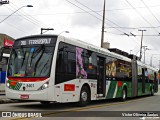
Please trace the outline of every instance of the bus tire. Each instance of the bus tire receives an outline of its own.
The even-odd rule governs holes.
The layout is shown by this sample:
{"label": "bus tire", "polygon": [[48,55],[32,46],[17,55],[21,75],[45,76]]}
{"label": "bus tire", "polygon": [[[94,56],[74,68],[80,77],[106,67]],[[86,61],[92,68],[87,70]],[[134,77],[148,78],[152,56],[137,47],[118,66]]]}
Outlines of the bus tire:
{"label": "bus tire", "polygon": [[124,87],[122,91],[122,96],[121,100],[122,102],[126,101],[127,97],[127,89]]}
{"label": "bus tire", "polygon": [[151,96],[154,96],[154,89],[155,88],[151,87],[150,92],[151,92]]}
{"label": "bus tire", "polygon": [[80,93],[80,100],[78,104],[80,107],[84,107],[85,106],[89,103],[90,99],[90,97],[89,88],[87,86],[83,86]]}
{"label": "bus tire", "polygon": [[49,105],[50,103],[50,101],[41,101],[39,102],[43,105]]}

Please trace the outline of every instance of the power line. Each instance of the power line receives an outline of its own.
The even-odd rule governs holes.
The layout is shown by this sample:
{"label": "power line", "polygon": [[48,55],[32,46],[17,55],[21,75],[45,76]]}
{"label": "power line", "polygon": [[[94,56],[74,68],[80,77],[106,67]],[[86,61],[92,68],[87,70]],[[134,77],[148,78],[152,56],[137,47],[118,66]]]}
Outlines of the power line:
{"label": "power line", "polygon": [[[19,14],[20,13],[19,10],[16,14],[18,14],[20,16],[24,17],[24,19],[25,19],[33,24],[37,26],[37,24],[33,22],[29,19]],[[16,10],[12,7],[12,9],[6,6],[5,5],[6,8],[12,11],[13,11]],[[14,10],[13,10],[13,9],[14,9]],[[18,13],[18,12],[19,12],[19,13]]]}
{"label": "power line", "polygon": [[[39,14],[35,14],[33,15],[32,13],[32,16],[36,16],[45,15],[53,15],[66,14],[72,14],[81,13],[85,13],[87,12],[78,11],[77,12],[73,12],[69,13],[65,12],[67,13],[63,12],[62,14],[62,12],[58,13],[49,13]],[[107,12],[112,11],[119,11],[123,10],[134,9],[132,8],[119,8],[115,9],[108,9],[104,11],[109,11]],[[96,11],[86,11],[89,12],[101,12],[104,10],[98,10]],[[157,5],[153,6],[148,6],[149,8],[154,7],[160,7],[160,5]],[[134,7],[138,9],[146,8],[147,7]],[[1,16],[8,16],[6,15],[0,15]],[[29,15],[23,15],[26,16],[31,16]],[[15,14],[14,16],[16,16]]]}
{"label": "power line", "polygon": [[158,22],[160,25],[160,21],[158,19],[153,13],[150,9],[145,3],[143,0],[140,1],[145,5],[145,6],[148,10]]}
{"label": "power line", "polygon": [[[103,20],[98,17],[85,10],[77,5],[73,3],[68,0],[66,0],[66,1],[80,9],[84,11],[94,17],[100,20],[101,21]],[[82,6],[84,6],[91,10],[93,12],[99,15],[100,17],[101,15],[95,12],[95,11],[84,5]],[[120,32],[124,33],[126,33],[122,31],[116,28],[114,28]],[[111,25],[107,23],[108,25],[112,27]],[[114,24],[113,22],[112,24]],[[80,3],[80,2],[79,1],[79,3]],[[81,4],[82,4],[82,3],[81,2]],[[117,25],[116,24],[116,26],[117,26]]]}
{"label": "power line", "polygon": [[[124,35],[122,36],[127,35],[129,38],[129,36],[133,36],[133,35],[127,34],[119,34],[111,32],[107,32],[107,33],[117,35],[122,35],[120,36]],[[160,35],[158,33],[157,35],[155,34],[151,35],[142,35],[148,37],[159,36],[160,38]],[[138,34],[138,35],[135,34],[134,36],[142,36]]]}
{"label": "power line", "polygon": [[[97,13],[93,10],[87,6],[82,4],[83,3],[78,2],[80,1],[74,0],[76,1],[83,6],[87,8],[98,15],[102,17],[103,16]],[[88,13],[87,11],[78,6],[71,2],[67,0],[65,0],[75,6]],[[115,29],[123,33],[124,34],[129,35],[124,32],[116,28]],[[112,22],[112,21],[109,20],[111,23],[117,25],[115,26],[119,26],[117,24]],[[97,18],[98,17],[90,13],[89,14]],[[129,37],[129,39],[130,39],[135,42],[132,38]],[[102,20],[98,18],[98,19],[102,21]]]}
{"label": "power line", "polygon": [[[102,17],[104,17],[102,15],[96,12],[87,6],[83,4],[77,0],[74,0],[83,6],[87,8],[98,15]],[[120,27],[120,26],[110,20],[105,18],[106,20],[119,27]],[[122,32],[122,31],[121,30],[121,32]]]}
{"label": "power line", "polygon": [[160,28],[160,26],[157,26],[153,27],[155,26],[149,27],[145,26],[147,27],[107,27],[110,28],[114,28],[112,29],[116,28],[127,29],[139,29],[144,28],[151,29],[156,28]]}
{"label": "power line", "polygon": [[[16,27],[18,26],[7,22],[6,20],[5,23],[6,24],[11,27],[23,33],[28,33],[24,31],[20,28],[22,27]],[[5,6],[5,5],[4,4],[4,6]]]}
{"label": "power line", "polygon": [[5,21],[6,25],[7,24],[11,27],[18,30],[19,31],[23,33],[27,33],[28,35],[28,33],[19,28],[15,25],[9,23]]}
{"label": "power line", "polygon": [[[26,20],[34,24],[34,25],[42,27],[42,23],[31,16],[29,14],[28,16],[25,16],[25,14],[28,14],[22,10],[18,12],[21,13],[22,15],[19,16],[21,16],[24,17]],[[14,9],[14,8],[19,8],[15,4],[11,2],[11,3],[14,6],[14,8],[12,7]],[[46,26],[46,25],[43,25],[43,26]],[[23,12],[22,12],[23,11]],[[22,15],[23,15],[23,16]],[[29,17],[28,17],[29,16]]]}
{"label": "power line", "polygon": [[140,12],[127,0],[125,0],[137,13],[142,17],[140,18],[144,18],[142,19],[147,23],[152,27],[153,27],[155,31],[159,33],[152,25]]}

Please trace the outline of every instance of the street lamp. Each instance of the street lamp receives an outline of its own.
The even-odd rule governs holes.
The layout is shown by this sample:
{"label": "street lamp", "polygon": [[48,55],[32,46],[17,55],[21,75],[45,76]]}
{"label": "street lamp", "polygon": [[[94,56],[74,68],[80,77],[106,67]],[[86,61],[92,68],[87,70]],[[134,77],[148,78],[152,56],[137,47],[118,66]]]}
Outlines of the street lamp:
{"label": "street lamp", "polygon": [[65,32],[65,33],[69,33],[69,31],[61,31],[63,32],[59,33],[59,35]]}
{"label": "street lamp", "polygon": [[24,7],[34,7],[31,5],[25,5],[27,6],[23,6],[18,9],[8,16],[1,21],[0,22],[1,23],[11,16],[18,11]]}

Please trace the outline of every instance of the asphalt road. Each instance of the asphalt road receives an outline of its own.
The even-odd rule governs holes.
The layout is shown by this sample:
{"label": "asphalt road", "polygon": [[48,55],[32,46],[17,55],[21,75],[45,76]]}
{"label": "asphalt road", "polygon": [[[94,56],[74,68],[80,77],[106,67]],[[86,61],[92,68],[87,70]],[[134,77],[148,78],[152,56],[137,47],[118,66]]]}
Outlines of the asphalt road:
{"label": "asphalt road", "polygon": [[[121,117],[115,117],[117,114],[115,111],[120,111],[117,116],[121,115],[122,116],[122,113],[129,113],[125,111],[135,111],[132,113],[139,113],[136,111],[160,111],[160,95],[159,93],[154,96],[147,96],[131,99],[128,100],[124,102],[119,102],[119,100],[118,99],[103,101],[95,101],[86,107],[77,107],[76,104],[72,103],[62,104],[52,104],[48,106],[41,105],[39,102],[34,102],[16,103],[4,104],[0,104],[0,111],[17,111],[20,113],[24,113],[22,112],[28,111],[32,113],[37,112],[35,113],[39,112],[42,113],[43,112],[42,116],[47,118],[44,119],[52,119],[53,119],[54,116],[54,119],[60,119],[64,116],[65,120],[78,119],[93,119],[91,120],[98,119],[106,119],[117,120],[115,119],[126,120],[131,119],[135,120],[139,119],[140,120],[141,117]],[[7,118],[8,119],[17,120],[30,119],[34,119],[39,120],[40,118]],[[159,120],[160,118],[156,117],[155,117],[151,119]],[[111,117],[106,117],[106,116],[110,116]],[[6,118],[2,118],[5,119],[7,119]],[[41,118],[42,119],[43,119],[45,118]],[[150,119],[152,118],[147,118]]]}

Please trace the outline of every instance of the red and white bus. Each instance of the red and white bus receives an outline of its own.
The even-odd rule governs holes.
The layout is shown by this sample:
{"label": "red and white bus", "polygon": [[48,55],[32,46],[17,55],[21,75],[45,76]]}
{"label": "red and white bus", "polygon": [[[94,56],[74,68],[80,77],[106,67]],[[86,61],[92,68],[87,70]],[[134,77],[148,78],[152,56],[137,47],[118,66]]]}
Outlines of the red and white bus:
{"label": "red and white bus", "polygon": [[34,35],[17,39],[14,44],[12,50],[10,57],[7,74],[6,81],[6,95],[9,99],[28,100],[34,100],[39,101],[43,104],[54,102],[64,103],[67,102],[78,102],[80,106],[84,106],[88,104],[90,100],[97,100],[117,98],[120,98],[125,101],[127,97],[134,97],[148,94],[152,95],[158,91],[157,76],[157,69],[146,65],[135,59],[121,55],[117,54],[106,49],[100,48],[83,42],[79,40],[74,39],[70,39],[62,36],[56,35]]}

